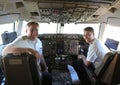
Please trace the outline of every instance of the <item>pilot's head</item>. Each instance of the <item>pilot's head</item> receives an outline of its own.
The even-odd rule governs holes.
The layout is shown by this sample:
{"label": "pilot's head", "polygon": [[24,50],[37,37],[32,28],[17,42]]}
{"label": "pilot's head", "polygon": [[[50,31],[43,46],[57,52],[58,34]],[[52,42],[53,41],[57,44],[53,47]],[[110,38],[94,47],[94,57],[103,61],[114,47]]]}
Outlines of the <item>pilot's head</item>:
{"label": "pilot's head", "polygon": [[38,32],[39,24],[36,22],[29,22],[28,24],[27,22],[26,35],[27,35],[29,39],[34,40],[38,37]]}
{"label": "pilot's head", "polygon": [[95,37],[94,34],[95,36],[94,31],[95,30],[91,27],[88,27],[84,28],[84,33],[83,37],[87,43],[92,43]]}

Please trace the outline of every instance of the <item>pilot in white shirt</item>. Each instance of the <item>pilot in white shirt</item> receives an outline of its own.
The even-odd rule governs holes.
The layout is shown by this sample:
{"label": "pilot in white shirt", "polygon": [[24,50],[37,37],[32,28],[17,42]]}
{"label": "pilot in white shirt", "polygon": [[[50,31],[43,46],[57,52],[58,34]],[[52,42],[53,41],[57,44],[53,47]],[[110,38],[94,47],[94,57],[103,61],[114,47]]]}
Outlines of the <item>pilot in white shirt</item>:
{"label": "pilot in white shirt", "polygon": [[19,37],[12,42],[13,43],[8,44],[8,46],[11,46],[23,48],[30,48],[35,50],[39,52],[40,55],[42,55],[42,42],[38,39],[37,39],[33,41],[27,38],[29,37],[26,36],[21,36]]}
{"label": "pilot in white shirt", "polygon": [[28,24],[27,22],[26,32],[26,36],[23,36],[19,37],[11,43],[6,46],[3,50],[3,55],[7,55],[9,53],[16,53],[14,54],[20,53],[24,53],[26,52],[32,54],[36,57],[37,61],[37,65],[41,71],[40,64],[41,64],[43,68],[44,66],[44,72],[42,72],[42,85],[52,85],[52,80],[51,75],[47,72],[45,72],[49,69],[48,68],[45,61],[44,57],[42,55],[42,42],[36,37],[38,37],[38,33],[39,25],[37,22],[29,22]]}
{"label": "pilot in white shirt", "polygon": [[97,39],[93,39],[95,40],[91,43],[90,44],[88,51],[86,60],[92,62],[94,64],[95,68],[98,68],[100,64],[101,64],[104,57],[107,52],[109,52],[108,48],[101,42],[99,42],[101,41]]}

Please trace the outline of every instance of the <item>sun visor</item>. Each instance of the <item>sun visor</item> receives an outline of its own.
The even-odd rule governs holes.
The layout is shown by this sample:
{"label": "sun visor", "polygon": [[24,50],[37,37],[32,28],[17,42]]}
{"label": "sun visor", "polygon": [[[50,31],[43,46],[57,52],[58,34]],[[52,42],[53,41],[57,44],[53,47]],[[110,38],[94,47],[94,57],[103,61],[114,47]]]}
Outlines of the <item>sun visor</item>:
{"label": "sun visor", "polygon": [[107,23],[108,24],[113,26],[117,26],[120,27],[120,18],[113,17],[109,17],[111,18],[108,18]]}
{"label": "sun visor", "polygon": [[0,24],[3,24],[15,22],[17,19],[18,21],[18,19],[20,15],[19,13],[11,13],[13,14],[9,13],[11,14],[7,13],[9,14],[4,14],[0,15]]}

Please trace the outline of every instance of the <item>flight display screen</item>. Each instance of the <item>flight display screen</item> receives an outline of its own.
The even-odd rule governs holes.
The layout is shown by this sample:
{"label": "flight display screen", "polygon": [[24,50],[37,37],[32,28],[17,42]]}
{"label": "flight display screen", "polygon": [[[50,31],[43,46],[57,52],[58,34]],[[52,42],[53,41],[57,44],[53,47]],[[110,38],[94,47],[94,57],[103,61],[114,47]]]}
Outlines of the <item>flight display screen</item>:
{"label": "flight display screen", "polygon": [[64,54],[64,41],[57,41],[56,45],[57,43],[57,49],[56,50],[57,52],[55,53],[60,54]]}

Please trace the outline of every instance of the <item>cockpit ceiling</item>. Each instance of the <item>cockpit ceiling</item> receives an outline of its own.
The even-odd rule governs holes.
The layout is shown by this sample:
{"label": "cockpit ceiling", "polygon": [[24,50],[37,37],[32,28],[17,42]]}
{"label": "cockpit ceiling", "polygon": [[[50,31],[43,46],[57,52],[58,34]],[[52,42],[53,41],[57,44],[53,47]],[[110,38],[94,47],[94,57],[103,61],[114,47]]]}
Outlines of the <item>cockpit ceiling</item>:
{"label": "cockpit ceiling", "polygon": [[[30,19],[35,19],[40,22],[44,22],[51,23],[49,22],[62,23],[71,23],[88,22],[92,19],[92,20],[96,19],[95,20],[99,17],[106,11],[103,10],[105,10],[111,6],[118,0],[15,0],[17,1],[13,0],[15,1],[11,4],[15,4],[15,6],[8,6],[8,12],[6,13],[20,13],[21,19],[29,20]],[[15,10],[10,10],[14,8],[11,8],[9,7],[16,7]],[[13,1],[11,0],[10,0],[11,2]],[[101,11],[101,12],[99,11],[100,9]],[[1,5],[2,7],[2,4]]]}
{"label": "cockpit ceiling", "polygon": [[93,3],[98,2],[102,2],[100,3],[105,2],[110,2],[110,3],[116,0],[23,0],[26,1],[32,1],[45,2],[95,2]]}

